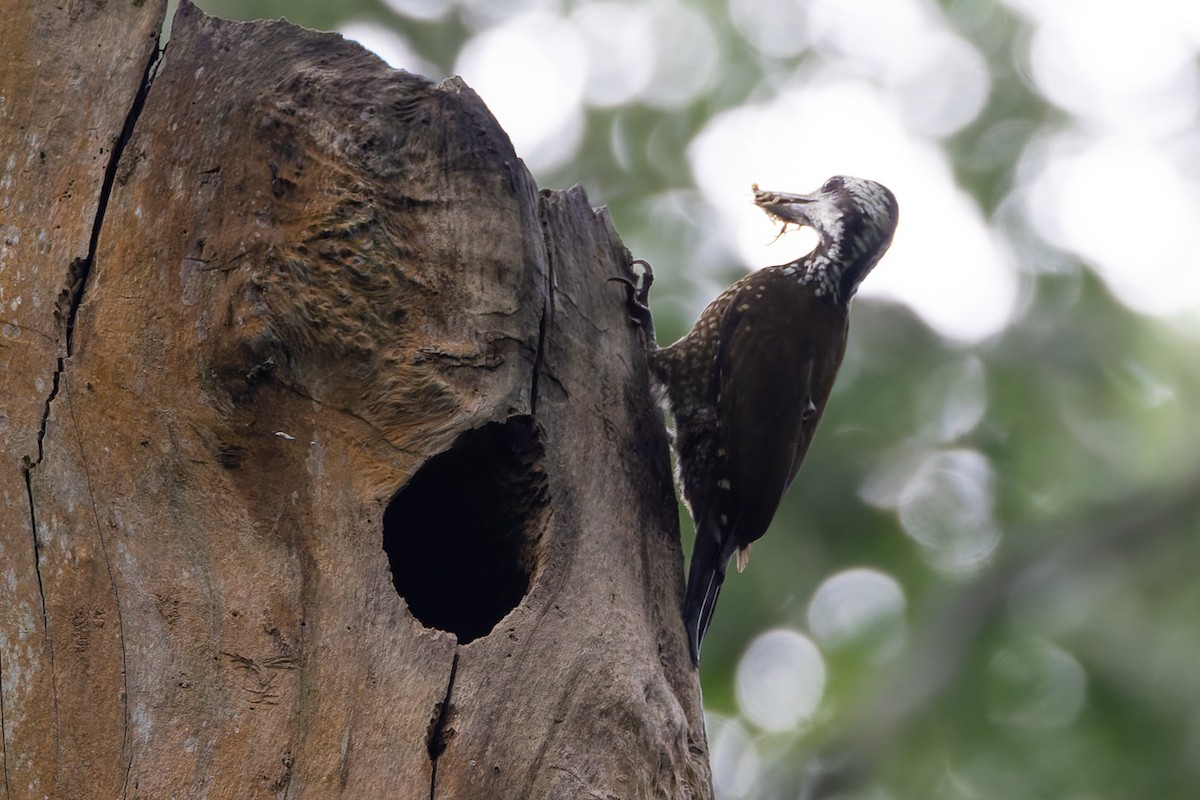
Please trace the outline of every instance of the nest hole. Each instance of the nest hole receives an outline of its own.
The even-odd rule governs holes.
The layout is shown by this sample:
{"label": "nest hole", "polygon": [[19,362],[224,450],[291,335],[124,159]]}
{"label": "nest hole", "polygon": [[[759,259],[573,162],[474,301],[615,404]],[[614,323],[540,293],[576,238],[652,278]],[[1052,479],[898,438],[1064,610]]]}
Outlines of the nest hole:
{"label": "nest hole", "polygon": [[383,517],[383,548],[389,560],[394,586],[416,618],[425,626],[454,633],[463,645],[486,634],[526,596],[540,559],[540,541],[547,519],[548,497],[542,449],[532,417],[516,417],[463,433],[449,450],[431,458],[390,501]]}

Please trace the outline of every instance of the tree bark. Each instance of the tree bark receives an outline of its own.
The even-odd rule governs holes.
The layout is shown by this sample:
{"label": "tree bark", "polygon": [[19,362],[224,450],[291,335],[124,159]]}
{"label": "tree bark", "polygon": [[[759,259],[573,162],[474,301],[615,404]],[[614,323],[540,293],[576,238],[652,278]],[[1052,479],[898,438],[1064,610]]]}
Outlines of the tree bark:
{"label": "tree bark", "polygon": [[388,67],[353,43],[279,22],[240,24],[208,17],[182,2],[157,77],[148,83],[165,2],[50,4],[8,0],[0,37],[0,135],[8,161],[0,175],[0,697],[5,798],[64,797],[710,797],[698,680],[679,619],[681,557],[664,430],[649,397],[643,352],[618,288],[605,280],[628,270],[629,253],[580,189],[541,193],[478,97],[455,78],[438,85]]}

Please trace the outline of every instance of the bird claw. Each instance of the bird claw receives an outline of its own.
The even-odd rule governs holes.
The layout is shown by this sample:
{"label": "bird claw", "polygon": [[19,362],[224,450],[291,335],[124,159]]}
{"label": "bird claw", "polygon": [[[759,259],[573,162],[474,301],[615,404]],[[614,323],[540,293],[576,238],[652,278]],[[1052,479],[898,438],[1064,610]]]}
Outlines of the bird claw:
{"label": "bird claw", "polygon": [[653,331],[652,315],[648,303],[649,290],[653,283],[653,271],[651,265],[644,260],[638,259],[631,262],[630,266],[639,265],[643,266],[643,272],[632,279],[625,277],[611,277],[608,281],[622,284],[625,288],[627,305],[629,309],[631,320],[640,327],[649,332]]}

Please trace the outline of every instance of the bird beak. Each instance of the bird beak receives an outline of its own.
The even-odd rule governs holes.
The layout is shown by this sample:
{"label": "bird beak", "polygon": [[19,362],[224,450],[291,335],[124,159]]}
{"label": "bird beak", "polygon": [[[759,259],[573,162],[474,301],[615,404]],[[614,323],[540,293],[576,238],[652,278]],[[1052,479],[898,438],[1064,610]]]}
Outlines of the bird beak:
{"label": "bird beak", "polygon": [[755,193],[755,204],[771,215],[784,222],[811,226],[812,224],[805,207],[809,204],[816,202],[818,198],[808,195],[760,190],[756,184],[753,188]]}

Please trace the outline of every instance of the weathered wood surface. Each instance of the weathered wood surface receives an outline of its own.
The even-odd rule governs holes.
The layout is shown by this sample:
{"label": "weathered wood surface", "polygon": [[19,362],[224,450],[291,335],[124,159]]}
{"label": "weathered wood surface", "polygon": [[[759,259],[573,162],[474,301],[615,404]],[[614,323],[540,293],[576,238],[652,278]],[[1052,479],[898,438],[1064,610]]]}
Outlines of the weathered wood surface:
{"label": "weathered wood surface", "polygon": [[[51,4],[30,0],[5,0],[0,5],[0,196],[0,464],[0,720],[3,726],[3,791],[8,798],[64,797],[65,786],[121,786],[128,763],[122,741],[126,725],[118,607],[95,523],[89,521],[63,536],[68,520],[56,518],[48,506],[32,507],[27,479],[45,466],[44,451],[64,447],[57,433],[41,441],[51,402],[63,396],[60,369],[68,349],[68,322],[82,275],[88,267],[106,173],[157,46],[164,4]],[[63,503],[71,503],[87,490],[73,483],[55,488]],[[75,593],[88,584],[99,588],[70,605],[60,603],[64,591]],[[75,521],[85,508],[72,506]],[[55,416],[60,428],[62,407]]]}
{"label": "weathered wood surface", "polygon": [[[390,69],[352,43],[278,22],[243,24],[207,18],[185,2],[175,20],[170,44],[102,197],[107,160],[138,98],[163,12],[162,3],[59,6],[7,0],[0,137],[9,156],[0,185],[0,490],[0,657],[5,797],[707,797],[710,793],[698,684],[678,618],[682,570],[664,435],[647,395],[643,357],[611,276],[622,274],[629,254],[581,190],[541,193],[478,97],[456,79],[439,85]],[[488,581],[493,560],[520,584],[511,600]],[[423,602],[466,638],[421,624]],[[90,259],[91,233],[103,200],[103,224]],[[393,585],[392,571],[413,587],[407,602]],[[415,474],[414,490],[384,512]],[[472,565],[467,554],[496,546]]]}

